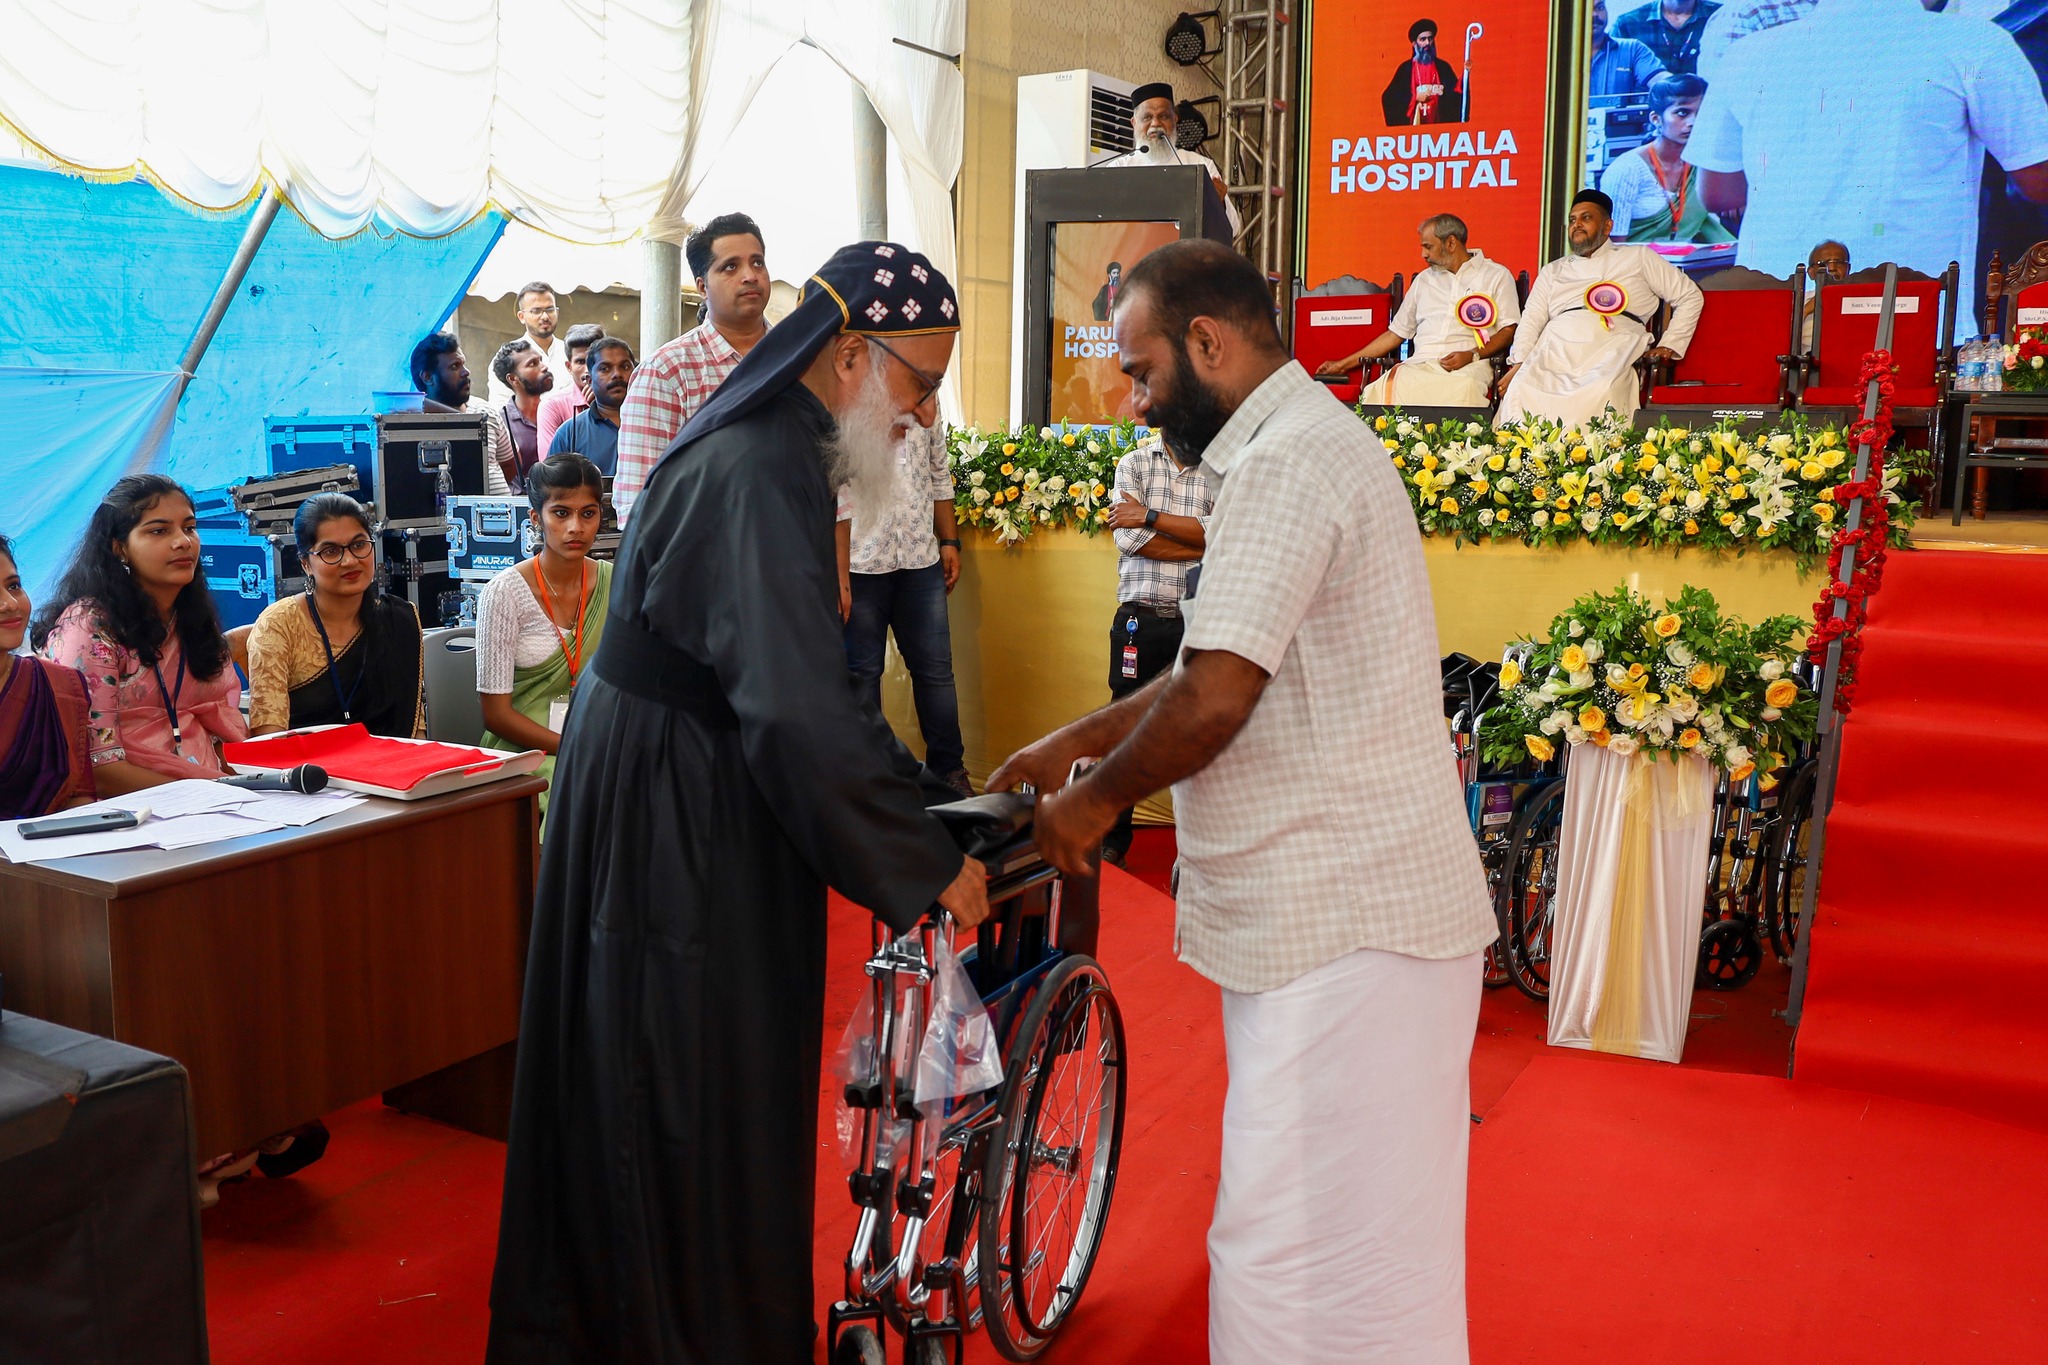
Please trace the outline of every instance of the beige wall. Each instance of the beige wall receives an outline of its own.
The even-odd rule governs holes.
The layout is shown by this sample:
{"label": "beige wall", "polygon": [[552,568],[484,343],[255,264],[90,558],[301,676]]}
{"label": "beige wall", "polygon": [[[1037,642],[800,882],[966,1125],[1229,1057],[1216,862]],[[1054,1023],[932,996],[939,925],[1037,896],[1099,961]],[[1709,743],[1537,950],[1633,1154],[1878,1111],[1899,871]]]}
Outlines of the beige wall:
{"label": "beige wall", "polygon": [[1191,7],[1183,0],[976,0],[969,6],[964,67],[966,104],[963,167],[959,183],[960,289],[964,313],[961,358],[962,395],[967,421],[985,426],[1002,426],[1008,413],[1014,209],[1016,80],[1021,75],[1085,68],[1134,83],[1173,81],[1178,99],[1216,95],[1216,87],[1199,68],[1180,68],[1163,55],[1163,35],[1179,13]]}

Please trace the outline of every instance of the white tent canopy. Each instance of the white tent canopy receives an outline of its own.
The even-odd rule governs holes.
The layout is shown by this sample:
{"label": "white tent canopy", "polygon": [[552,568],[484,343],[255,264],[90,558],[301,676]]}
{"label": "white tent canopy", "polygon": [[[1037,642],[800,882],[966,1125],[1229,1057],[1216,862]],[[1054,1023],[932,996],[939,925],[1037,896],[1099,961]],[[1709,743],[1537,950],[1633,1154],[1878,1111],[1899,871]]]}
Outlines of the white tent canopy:
{"label": "white tent canopy", "polygon": [[[147,173],[175,195],[215,210],[243,203],[268,179],[319,232],[340,238],[376,222],[419,236],[447,233],[494,204],[516,221],[578,243],[622,242],[638,232],[680,241],[699,191],[721,187],[721,153],[793,46],[804,41],[866,90],[892,135],[892,175],[908,210],[891,227],[951,274],[955,258],[950,191],[961,161],[964,87],[957,67],[892,39],[953,54],[963,44],[964,0],[191,0],[0,0],[0,117],[51,160],[95,174]],[[798,95],[771,96],[796,103],[820,136],[845,137],[845,105]],[[821,254],[791,226],[793,255]],[[804,187],[817,205],[839,191],[815,182]]]}

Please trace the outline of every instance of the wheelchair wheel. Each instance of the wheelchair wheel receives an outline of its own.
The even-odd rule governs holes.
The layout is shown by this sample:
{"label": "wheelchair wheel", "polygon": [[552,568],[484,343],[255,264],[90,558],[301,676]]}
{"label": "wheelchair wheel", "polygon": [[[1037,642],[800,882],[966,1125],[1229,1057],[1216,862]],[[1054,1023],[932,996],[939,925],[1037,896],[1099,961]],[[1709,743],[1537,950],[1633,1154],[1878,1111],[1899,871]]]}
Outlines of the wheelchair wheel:
{"label": "wheelchair wheel", "polygon": [[1725,991],[1738,989],[1754,978],[1761,964],[1763,949],[1754,926],[1740,920],[1721,920],[1710,927],[1703,933],[1696,973],[1696,986],[1704,988]]}
{"label": "wheelchair wheel", "polygon": [[855,1325],[842,1332],[834,1346],[831,1357],[832,1365],[887,1365],[885,1348],[878,1334],[871,1328],[864,1325]]}
{"label": "wheelchair wheel", "polygon": [[983,1171],[979,1237],[980,1303],[991,1339],[1007,1360],[1033,1360],[1047,1347],[1083,1291],[1102,1238],[1115,1186],[1125,1106],[1124,1038],[1121,1017],[1101,967],[1087,956],[1064,957],[1038,986],[1007,1057],[1005,1087]]}
{"label": "wheelchair wheel", "polygon": [[1780,801],[1780,817],[1766,855],[1768,866],[1765,877],[1765,916],[1774,953],[1784,962],[1790,961],[1796,948],[1800,914],[1803,907],[1816,773],[1815,765],[1807,763],[1790,781]]}
{"label": "wheelchair wheel", "polygon": [[1550,965],[1550,939],[1557,886],[1558,843],[1561,831],[1565,783],[1555,781],[1532,798],[1517,819],[1500,890],[1499,912],[1512,984],[1537,1003],[1547,1001]]}

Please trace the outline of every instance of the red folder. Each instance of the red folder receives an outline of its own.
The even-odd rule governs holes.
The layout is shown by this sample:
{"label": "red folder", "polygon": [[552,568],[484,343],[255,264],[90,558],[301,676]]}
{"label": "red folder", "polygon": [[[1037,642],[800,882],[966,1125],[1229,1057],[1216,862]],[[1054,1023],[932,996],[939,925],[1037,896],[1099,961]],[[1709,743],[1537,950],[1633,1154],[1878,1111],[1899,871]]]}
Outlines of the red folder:
{"label": "red folder", "polygon": [[230,765],[246,764],[274,770],[315,763],[333,777],[406,792],[433,775],[486,762],[502,761],[508,755],[450,744],[410,742],[370,735],[361,723],[347,726],[226,745],[223,752]]}

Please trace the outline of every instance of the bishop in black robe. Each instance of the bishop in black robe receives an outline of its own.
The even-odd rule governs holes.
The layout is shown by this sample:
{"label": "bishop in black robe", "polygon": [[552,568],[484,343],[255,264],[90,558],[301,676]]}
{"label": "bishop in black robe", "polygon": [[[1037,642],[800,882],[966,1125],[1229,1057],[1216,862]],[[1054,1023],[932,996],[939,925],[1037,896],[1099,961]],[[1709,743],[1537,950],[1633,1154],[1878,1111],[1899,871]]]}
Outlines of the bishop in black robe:
{"label": "bishop in black robe", "polygon": [[653,472],[618,557],[605,639],[572,705],[557,763],[529,952],[488,1355],[493,1365],[622,1365],[626,1362],[789,1365],[813,1360],[812,1246],[828,884],[901,931],[915,923],[963,870],[963,857],[893,757],[887,727],[848,684],[837,603],[834,496],[823,453],[835,416],[796,375],[837,335],[895,322],[897,332],[949,330],[958,308],[942,275],[905,249],[870,242],[842,250],[807,287],[805,302],[752,351]]}

